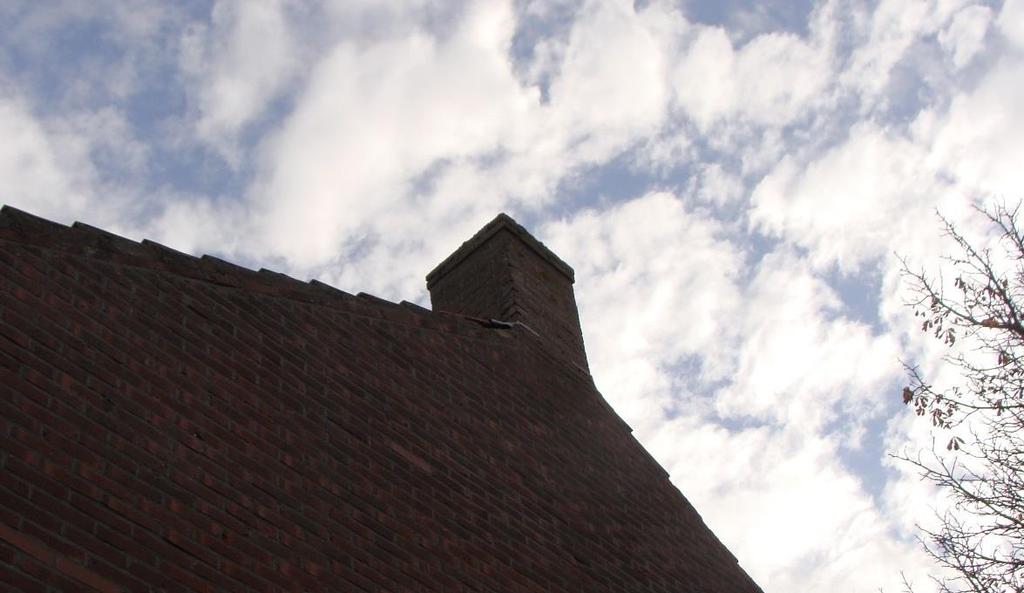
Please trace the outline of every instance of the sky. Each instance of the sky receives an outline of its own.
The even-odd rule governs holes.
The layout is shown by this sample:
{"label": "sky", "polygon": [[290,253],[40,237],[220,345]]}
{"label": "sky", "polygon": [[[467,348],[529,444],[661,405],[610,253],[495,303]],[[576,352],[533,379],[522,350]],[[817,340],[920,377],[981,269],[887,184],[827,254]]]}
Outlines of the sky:
{"label": "sky", "polygon": [[979,240],[990,240],[972,206],[1020,199],[1024,175],[1024,0],[840,0],[765,2],[694,0],[360,0],[74,1],[6,0],[0,4],[0,202],[66,223],[78,220],[137,239],[148,238],[193,254],[205,253],[384,298],[429,304],[423,275],[501,210],[512,215],[576,269],[575,287],[591,369],[603,394],[745,568],[767,592],[901,591],[901,573],[923,592],[934,569],[915,544],[916,524],[929,525],[944,499],[888,454],[930,445],[930,429],[901,406],[904,359],[941,378],[943,347],[921,334],[908,307],[898,257],[936,271],[947,248],[936,211]]}

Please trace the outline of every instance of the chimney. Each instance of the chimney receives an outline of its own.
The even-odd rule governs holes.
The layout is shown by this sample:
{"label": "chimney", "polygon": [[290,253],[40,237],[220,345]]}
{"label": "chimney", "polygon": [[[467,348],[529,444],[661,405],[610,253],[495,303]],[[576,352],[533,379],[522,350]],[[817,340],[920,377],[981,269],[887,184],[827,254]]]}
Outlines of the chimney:
{"label": "chimney", "polygon": [[574,273],[572,269],[510,217],[502,212],[426,276],[433,309],[507,322],[521,322],[546,342],[584,370],[588,368],[573,289]]}

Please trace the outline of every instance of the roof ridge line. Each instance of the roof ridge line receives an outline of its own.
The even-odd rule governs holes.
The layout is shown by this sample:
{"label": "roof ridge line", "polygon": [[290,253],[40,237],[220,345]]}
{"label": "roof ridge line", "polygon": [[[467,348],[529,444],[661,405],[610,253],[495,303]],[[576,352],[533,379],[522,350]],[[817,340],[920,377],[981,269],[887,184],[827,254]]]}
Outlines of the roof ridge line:
{"label": "roof ridge line", "polygon": [[[417,306],[410,307],[365,293],[354,295],[316,279],[306,281],[266,268],[254,270],[210,254],[196,256],[147,239],[138,242],[78,221],[68,226],[7,205],[0,208],[0,239],[17,242],[77,257],[86,257],[107,263],[166,273],[182,278],[248,290],[255,293],[323,306],[344,305],[344,312],[366,318],[400,323],[395,314],[410,320],[429,321],[414,324],[421,328],[448,331],[456,329],[451,320],[461,317]],[[468,329],[477,324],[460,324]]]}
{"label": "roof ridge line", "polygon": [[[245,289],[254,293],[309,304],[329,307],[333,310],[368,319],[416,326],[421,329],[450,333],[460,333],[468,338],[475,339],[492,334],[498,328],[489,324],[490,320],[467,315],[428,309],[412,303],[402,305],[362,291],[354,295],[317,279],[306,281],[266,268],[254,270],[209,254],[196,256],[148,239],[136,241],[79,221],[65,225],[4,204],[0,209],[0,240],[16,241],[52,251],[59,251],[73,257],[86,257],[109,264],[128,266],[229,288]],[[525,340],[550,353],[559,351],[526,330],[517,327],[516,332],[529,337]],[[593,380],[592,375],[585,369],[566,359],[564,367]]]}

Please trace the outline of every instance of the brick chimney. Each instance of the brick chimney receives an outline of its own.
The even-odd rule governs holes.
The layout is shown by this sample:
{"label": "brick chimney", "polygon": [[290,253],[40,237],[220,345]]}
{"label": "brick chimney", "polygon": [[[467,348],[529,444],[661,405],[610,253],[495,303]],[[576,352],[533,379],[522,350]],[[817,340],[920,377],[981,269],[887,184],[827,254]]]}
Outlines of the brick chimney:
{"label": "brick chimney", "polygon": [[507,322],[520,322],[585,371],[588,367],[573,289],[574,273],[572,269],[510,217],[502,212],[426,276],[433,309]]}

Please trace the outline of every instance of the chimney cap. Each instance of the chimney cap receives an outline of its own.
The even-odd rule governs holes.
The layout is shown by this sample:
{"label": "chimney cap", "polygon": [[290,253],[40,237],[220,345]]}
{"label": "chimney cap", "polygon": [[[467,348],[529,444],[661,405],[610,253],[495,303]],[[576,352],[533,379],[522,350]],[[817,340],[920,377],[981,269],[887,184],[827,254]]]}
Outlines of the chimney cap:
{"label": "chimney cap", "polygon": [[510,232],[545,261],[568,279],[570,283],[574,283],[574,270],[508,215],[504,213],[500,213],[491,221],[427,274],[426,279],[428,289],[452,270],[463,260],[476,250],[494,235],[503,230]]}

